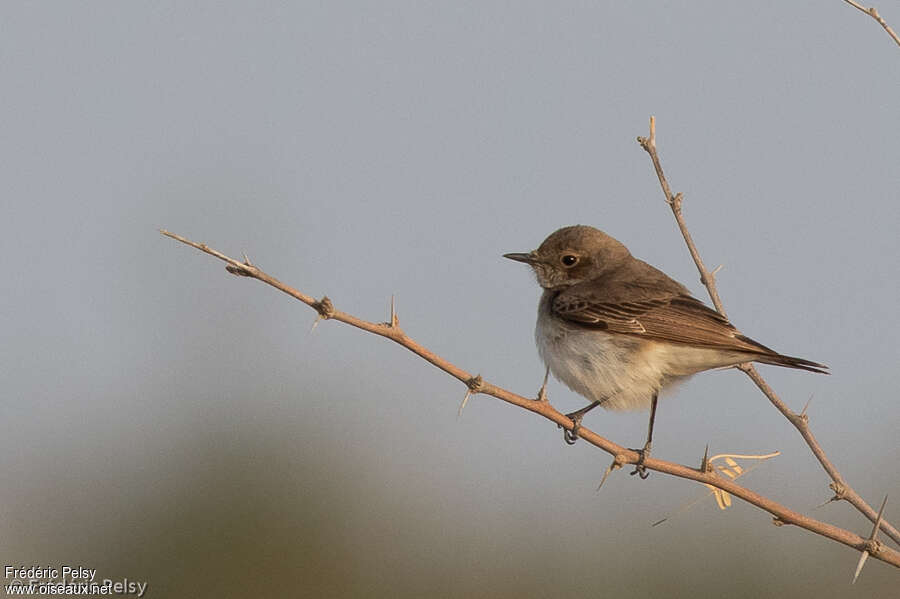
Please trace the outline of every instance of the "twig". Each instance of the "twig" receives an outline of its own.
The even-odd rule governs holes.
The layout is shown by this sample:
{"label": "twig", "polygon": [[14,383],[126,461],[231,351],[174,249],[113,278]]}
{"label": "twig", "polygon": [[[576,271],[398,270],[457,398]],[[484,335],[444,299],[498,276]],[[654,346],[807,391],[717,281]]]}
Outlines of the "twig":
{"label": "twig", "polygon": [[900,46],[900,38],[880,15],[875,7],[866,8],[853,0],[843,0],[848,4],[854,7],[873,18],[877,22],[881,25],[898,46]]}
{"label": "twig", "polygon": [[[226,269],[232,274],[257,279],[297,299],[316,310],[323,319],[340,321],[360,329],[392,340],[467,385],[470,392],[488,395],[535,413],[568,430],[573,428],[572,421],[554,408],[548,401],[538,401],[527,398],[485,381],[479,376],[474,376],[422,346],[406,335],[393,318],[391,323],[372,323],[336,309],[327,297],[319,301],[283,283],[251,264],[239,262],[201,243],[197,243],[162,229],[162,234],[213,256],[227,263]],[[875,558],[900,568],[900,551],[881,546],[874,554],[868,540],[852,532],[801,514],[731,481],[720,477],[713,473],[654,458],[647,458],[643,463],[648,469],[717,487],[773,515],[775,521],[795,525],[848,546],[858,551],[868,551]],[[638,452],[623,447],[582,426],[578,432],[580,438],[613,456],[616,464],[636,464],[640,458]]]}
{"label": "twig", "polygon": [[[673,195],[668,182],[664,174],[655,144],[655,117],[650,116],[650,134],[648,138],[638,137],[638,141],[650,156],[668,204],[671,208],[683,237],[700,274],[700,281],[709,291],[710,296],[717,311],[727,318],[724,306],[718,294],[715,282],[715,271],[711,272],[705,266],[684,220],[682,207],[683,197],[681,193]],[[716,272],[722,267],[716,267]]]}
{"label": "twig", "polygon": [[[836,499],[845,499],[870,520],[875,523],[879,514],[852,489],[829,459],[809,428],[808,419],[805,413],[798,415],[788,407],[762,377],[750,362],[736,367],[748,375],[770,401],[797,429],[813,453],[833,482],[831,486]],[[687,228],[682,211],[682,197],[680,193],[673,196],[669,185],[663,173],[655,142],[655,118],[650,116],[650,134],[648,138],[638,137],[638,142],[651,158],[667,201],[671,208],[701,277],[701,281],[708,291],[710,297],[718,312],[726,316],[724,308],[716,287],[715,277],[706,268]],[[900,545],[900,532],[888,522],[882,519],[880,528],[896,542]]]}

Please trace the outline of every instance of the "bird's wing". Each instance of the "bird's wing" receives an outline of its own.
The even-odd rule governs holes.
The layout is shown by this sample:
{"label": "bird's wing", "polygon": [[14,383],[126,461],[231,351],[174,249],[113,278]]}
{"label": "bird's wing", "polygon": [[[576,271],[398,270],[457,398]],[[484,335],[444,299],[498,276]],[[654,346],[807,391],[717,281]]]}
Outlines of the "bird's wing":
{"label": "bird's wing", "polygon": [[703,347],[769,354],[772,350],[744,336],[724,317],[690,295],[665,291],[658,294],[643,293],[640,299],[626,300],[616,293],[610,294],[610,299],[597,297],[597,293],[583,293],[575,286],[558,294],[551,304],[553,313],[564,320],[590,328],[673,343],[682,343]]}

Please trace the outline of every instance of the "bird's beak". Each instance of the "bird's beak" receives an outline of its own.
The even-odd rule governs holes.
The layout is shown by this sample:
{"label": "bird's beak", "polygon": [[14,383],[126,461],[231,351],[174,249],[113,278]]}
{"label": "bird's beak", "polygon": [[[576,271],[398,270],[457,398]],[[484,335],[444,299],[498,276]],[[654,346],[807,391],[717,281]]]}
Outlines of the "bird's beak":
{"label": "bird's beak", "polygon": [[503,257],[512,260],[529,264],[534,264],[539,261],[532,251],[531,253],[508,253],[503,255]]}

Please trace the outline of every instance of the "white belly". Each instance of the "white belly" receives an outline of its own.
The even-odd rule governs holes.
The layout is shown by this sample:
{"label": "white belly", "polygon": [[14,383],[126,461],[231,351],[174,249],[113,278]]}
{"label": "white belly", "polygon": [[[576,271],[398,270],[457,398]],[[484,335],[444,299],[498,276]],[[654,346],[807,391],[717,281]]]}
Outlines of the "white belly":
{"label": "white belly", "polygon": [[604,408],[615,410],[649,409],[653,395],[697,372],[747,361],[747,356],[737,353],[665,343],[569,325],[563,321],[546,315],[538,319],[535,336],[540,355],[555,377],[574,391],[590,401],[599,401]]}

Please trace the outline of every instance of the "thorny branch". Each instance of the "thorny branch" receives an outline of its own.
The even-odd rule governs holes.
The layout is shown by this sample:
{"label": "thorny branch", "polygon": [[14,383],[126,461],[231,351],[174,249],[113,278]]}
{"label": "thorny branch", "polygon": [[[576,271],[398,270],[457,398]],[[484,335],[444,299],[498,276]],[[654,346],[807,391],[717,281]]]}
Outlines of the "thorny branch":
{"label": "thorny branch", "polygon": [[[805,410],[799,414],[793,411],[784,403],[751,363],[745,363],[736,367],[747,374],[769,400],[797,429],[825,471],[832,480],[830,487],[835,493],[833,500],[847,500],[871,521],[875,523],[879,515],[846,481],[829,459],[811,431]],[[672,210],[679,228],[699,272],[701,283],[705,286],[716,309],[724,316],[726,315],[716,284],[714,273],[707,270],[686,225],[682,209],[683,197],[681,193],[673,195],[669,184],[664,175],[657,151],[655,139],[655,118],[650,116],[650,137],[638,137],[638,142],[649,155],[653,163],[666,199]],[[896,542],[900,545],[900,533],[888,522],[882,519],[880,523],[881,529]]]}
{"label": "thorny branch", "polygon": [[867,8],[853,0],[843,0],[848,4],[854,7],[873,18],[877,22],[881,25],[898,46],[900,46],[900,38],[880,15],[875,7]]}
{"label": "thorny branch", "polygon": [[[549,402],[527,398],[485,381],[480,375],[474,375],[432,352],[409,337],[399,326],[399,321],[392,309],[390,322],[378,323],[367,321],[336,309],[327,297],[317,300],[285,284],[261,270],[247,260],[240,262],[209,247],[162,229],[161,234],[200,250],[227,263],[226,270],[235,275],[257,279],[299,300],[318,312],[318,318],[339,321],[363,330],[392,340],[465,384],[468,394],[485,394],[535,413],[568,430],[573,428],[572,421],[554,408]],[[792,524],[861,551],[866,551],[875,558],[900,568],[900,552],[880,544],[876,544],[852,532],[801,514],[742,486],[708,471],[649,457],[644,463],[647,469],[714,486],[770,513],[777,524]],[[614,443],[583,426],[577,431],[580,438],[615,457],[611,469],[639,462],[639,453]]]}

